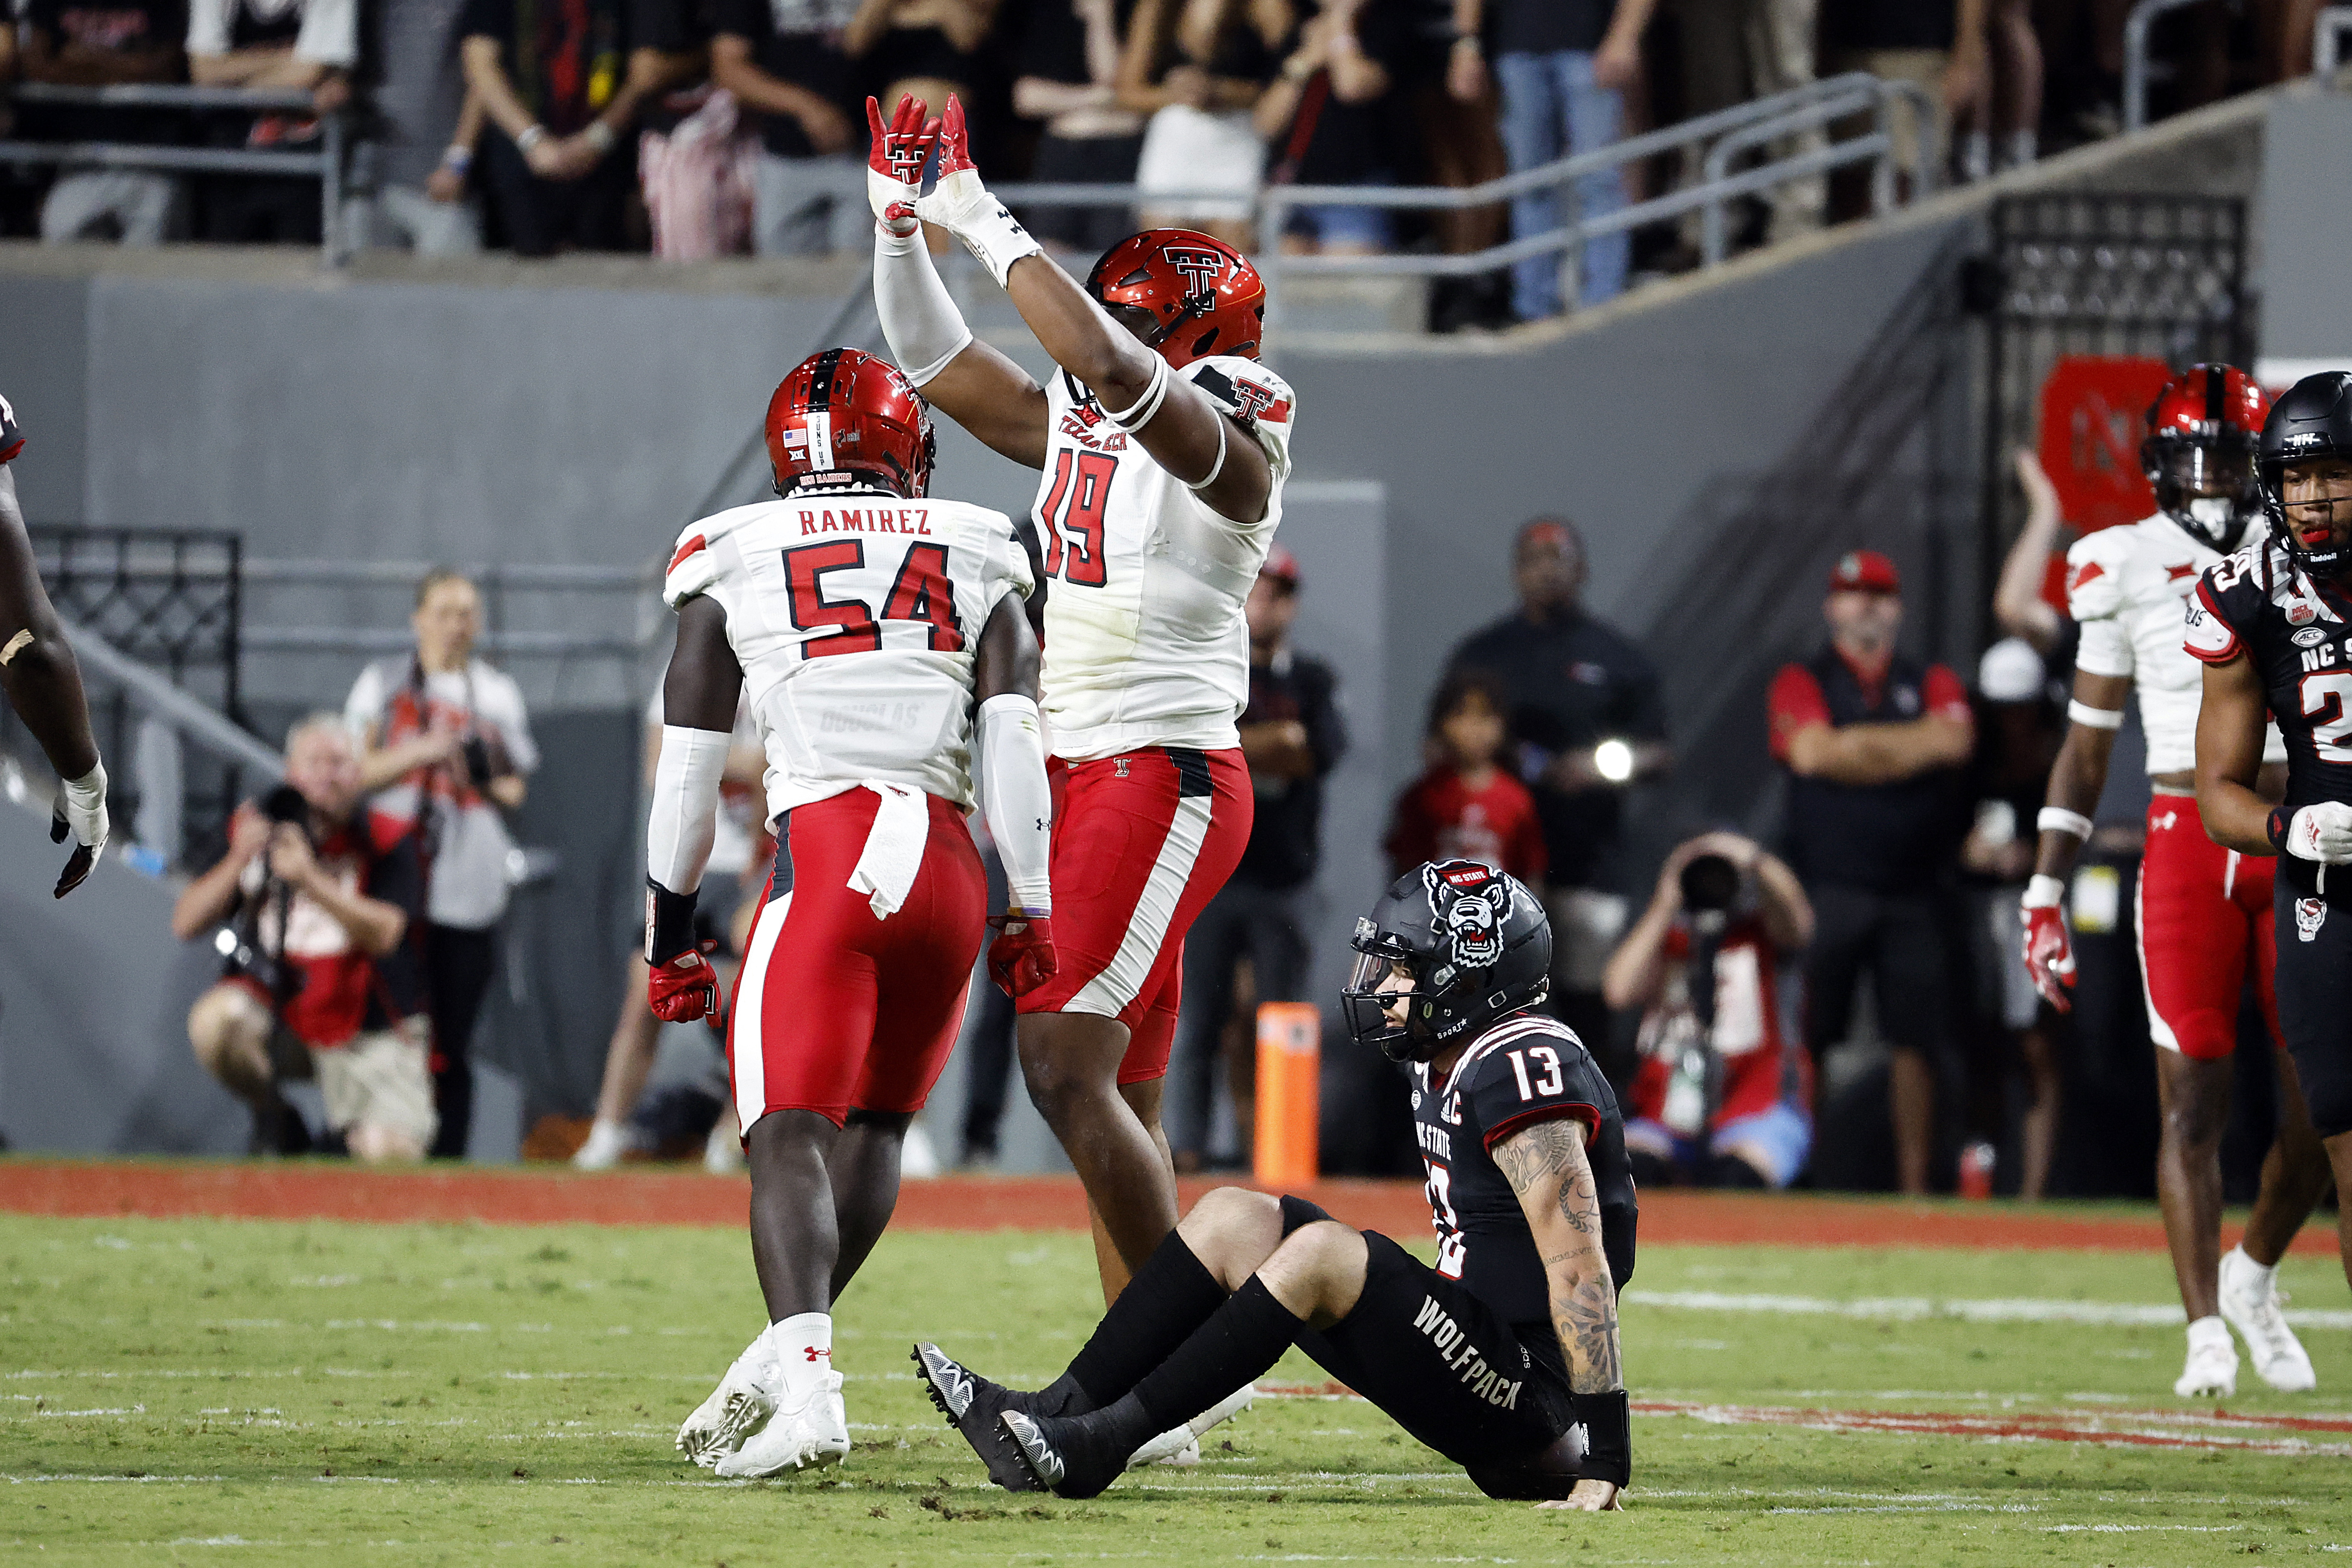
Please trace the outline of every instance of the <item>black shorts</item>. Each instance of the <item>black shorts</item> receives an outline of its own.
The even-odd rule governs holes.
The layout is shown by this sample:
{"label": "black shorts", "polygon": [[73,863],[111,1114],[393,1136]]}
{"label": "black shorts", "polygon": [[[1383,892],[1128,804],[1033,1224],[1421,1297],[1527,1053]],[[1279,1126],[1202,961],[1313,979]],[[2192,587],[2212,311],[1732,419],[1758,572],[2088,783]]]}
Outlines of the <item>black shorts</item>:
{"label": "black shorts", "polygon": [[2316,1131],[2323,1140],[2352,1131],[2352,867],[2329,868],[2331,884],[2325,898],[2319,892],[2315,865],[2283,856],[2273,886],[2278,1021]]}
{"label": "black shorts", "polygon": [[[1368,1249],[1366,1281],[1355,1309],[1328,1331],[1302,1332],[1297,1343],[1333,1377],[1374,1404],[1422,1443],[1475,1473],[1530,1459],[1550,1447],[1574,1423],[1566,1371],[1557,1342],[1543,1346],[1532,1324],[1522,1334],[1457,1281],[1444,1278],[1380,1232],[1363,1231]],[[1301,1198],[1283,1198],[1285,1233],[1332,1215]]]}

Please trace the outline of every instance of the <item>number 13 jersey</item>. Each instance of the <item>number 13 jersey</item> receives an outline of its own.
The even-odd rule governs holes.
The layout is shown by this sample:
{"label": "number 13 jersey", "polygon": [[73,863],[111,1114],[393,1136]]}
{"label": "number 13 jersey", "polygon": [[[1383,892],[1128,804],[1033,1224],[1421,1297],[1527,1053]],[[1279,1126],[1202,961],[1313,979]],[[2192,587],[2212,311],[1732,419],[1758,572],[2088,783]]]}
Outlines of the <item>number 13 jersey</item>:
{"label": "number 13 jersey", "polygon": [[1244,525],[1223,518],[1104,416],[1090,393],[1063,372],[1048,382],[1048,444],[1035,511],[1047,580],[1042,701],[1055,756],[1085,762],[1156,745],[1220,751],[1238,746],[1237,721],[1248,697],[1248,649],[1243,605],[1270,547],[1281,514],[1296,399],[1287,384],[1254,360],[1213,355],[1176,370],[1257,439],[1272,468],[1272,487],[1263,519]]}
{"label": "number 13 jersey", "polygon": [[1027,595],[1034,584],[1025,552],[1003,513],[950,500],[899,498],[877,489],[850,488],[739,507],[691,525],[683,533],[667,569],[663,595],[672,608],[706,595],[726,610],[728,638],[745,677],[745,695],[767,758],[766,799],[773,816],[876,780],[919,789],[967,809],[971,805],[970,738],[976,645],[991,615],[1006,594]]}

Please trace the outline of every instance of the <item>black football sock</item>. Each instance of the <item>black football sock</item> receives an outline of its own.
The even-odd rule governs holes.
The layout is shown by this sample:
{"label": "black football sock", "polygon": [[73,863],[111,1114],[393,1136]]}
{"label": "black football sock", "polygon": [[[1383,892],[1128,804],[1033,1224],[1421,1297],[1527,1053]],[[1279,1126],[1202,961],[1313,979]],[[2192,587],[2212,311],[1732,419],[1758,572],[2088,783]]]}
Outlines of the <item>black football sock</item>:
{"label": "black football sock", "polygon": [[1305,1321],[1281,1303],[1255,1275],[1156,1369],[1138,1382],[1131,1393],[1104,1414],[1117,1413],[1134,1428],[1129,1450],[1151,1437],[1190,1420],[1267,1372],[1305,1330]]}
{"label": "black football sock", "polygon": [[[1226,1303],[1227,1293],[1178,1232],[1170,1232],[1108,1310],[1094,1333],[1063,1375],[1034,1401],[1036,1413],[1067,1417],[1103,1408],[1129,1394],[1144,1376],[1165,1361]],[[1230,1386],[1211,1396],[1210,1404],[1232,1392]]]}

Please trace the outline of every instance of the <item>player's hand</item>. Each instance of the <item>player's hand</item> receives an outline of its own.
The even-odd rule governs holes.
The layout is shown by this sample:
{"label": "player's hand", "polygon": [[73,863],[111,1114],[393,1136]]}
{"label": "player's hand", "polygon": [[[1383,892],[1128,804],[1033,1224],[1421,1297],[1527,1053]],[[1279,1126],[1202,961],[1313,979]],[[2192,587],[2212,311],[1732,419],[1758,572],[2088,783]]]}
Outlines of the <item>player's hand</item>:
{"label": "player's hand", "polygon": [[107,778],[101,763],[80,779],[63,781],[56,801],[50,830],[51,843],[62,843],[70,833],[76,844],[53,890],[53,898],[62,899],[89,878],[111,832],[107,803]]}
{"label": "player's hand", "polygon": [[940,135],[940,121],[926,118],[927,104],[910,95],[902,97],[889,121],[885,124],[877,99],[868,96],[867,119],[871,137],[866,183],[870,205],[879,222],[894,235],[903,238],[915,233],[919,225],[914,215],[924,169]]}
{"label": "player's hand", "polygon": [[987,190],[971,157],[966,117],[959,98],[950,92],[940,122],[938,175],[930,194],[919,198],[916,207],[918,216],[948,230],[985,267],[1001,288],[1005,286],[1011,267],[1024,257],[1039,253],[1042,247],[1000,200]]}
{"label": "player's hand", "polygon": [[993,982],[1010,996],[1017,999],[1057,973],[1058,963],[1052,934],[1050,916],[1024,916],[1015,913],[992,919],[990,923],[1001,931],[988,951],[989,972]]}
{"label": "player's hand", "polygon": [[2332,800],[2300,807],[2292,816],[2285,837],[2285,848],[2299,858],[2336,866],[2352,862],[2352,805]]}
{"label": "player's hand", "polygon": [[2067,991],[2074,982],[2076,968],[2061,900],[2063,885],[2055,878],[2035,877],[2020,903],[2024,928],[2022,958],[2036,991],[2061,1014],[2072,1010]]}
{"label": "player's hand", "polygon": [[1560,1510],[1601,1511],[1622,1511],[1622,1491],[1614,1483],[1595,1479],[1579,1480],[1567,1499],[1547,1500],[1535,1505],[1540,1509]]}
{"label": "player's hand", "polygon": [[719,977],[707,956],[719,946],[715,939],[706,939],[695,947],[647,970],[649,1006],[657,1018],[669,1023],[693,1022],[718,1014]]}

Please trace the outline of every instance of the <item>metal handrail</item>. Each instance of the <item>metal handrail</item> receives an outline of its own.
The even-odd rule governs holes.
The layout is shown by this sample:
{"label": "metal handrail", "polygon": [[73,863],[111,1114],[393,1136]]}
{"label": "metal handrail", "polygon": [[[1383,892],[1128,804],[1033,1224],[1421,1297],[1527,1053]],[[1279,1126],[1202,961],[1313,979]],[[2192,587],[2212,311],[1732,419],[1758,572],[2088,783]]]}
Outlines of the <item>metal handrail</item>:
{"label": "metal handrail", "polygon": [[2167,12],[2200,3],[2200,0],[2137,0],[2126,19],[2123,36],[2123,129],[2126,134],[2147,128],[2147,101],[2150,70],[2147,42],[2156,18]]}
{"label": "metal handrail", "polygon": [[[347,254],[341,231],[346,125],[341,111],[319,115],[322,139],[317,151],[195,147],[109,142],[51,142],[14,140],[0,141],[0,163],[82,163],[193,173],[246,174],[318,178],[320,187],[322,254],[328,266],[340,266]],[[186,110],[311,111],[314,100],[307,89],[162,84],[89,86],[25,83],[8,90],[16,101],[121,109],[150,108]]]}
{"label": "metal handrail", "polygon": [[2314,37],[2314,73],[2322,79],[2323,85],[2330,85],[2342,61],[2340,48],[2343,34],[2352,30],[2352,5],[2339,5],[2324,7],[2315,15]]}
{"label": "metal handrail", "polygon": [[[1731,160],[1741,153],[1791,134],[1822,128],[1857,112],[1874,110],[1879,123],[1874,134],[1891,143],[1885,94],[1856,90],[1808,104],[1726,133],[1709,149],[1702,167],[1701,186],[1712,186],[1728,180]],[[1702,266],[1719,266],[1727,247],[1727,225],[1725,203],[1715,200],[1705,208],[1702,220]],[[1879,213],[1891,204],[1892,184],[1884,157],[1874,161],[1873,210]]]}
{"label": "metal handrail", "polygon": [[259,771],[265,777],[275,778],[282,774],[282,756],[206,703],[174,686],[163,674],[124,653],[90,630],[61,618],[59,623],[79,665],[128,690],[144,713],[236,764]]}

